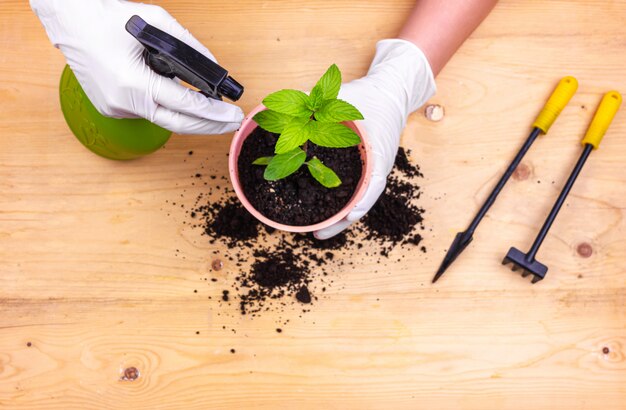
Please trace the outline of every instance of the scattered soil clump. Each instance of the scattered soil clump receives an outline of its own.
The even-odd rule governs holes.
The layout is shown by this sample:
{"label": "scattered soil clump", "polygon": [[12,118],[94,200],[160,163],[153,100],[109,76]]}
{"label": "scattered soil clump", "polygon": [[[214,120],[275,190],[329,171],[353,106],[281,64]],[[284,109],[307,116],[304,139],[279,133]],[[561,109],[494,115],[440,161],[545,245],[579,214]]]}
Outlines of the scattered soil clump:
{"label": "scattered soil clump", "polygon": [[259,228],[260,222],[256,219],[241,205],[236,197],[231,197],[223,203],[214,203],[198,207],[193,213],[197,215],[201,215],[205,222],[204,227],[204,233],[211,238],[209,243],[214,243],[218,239],[227,241],[229,246],[234,246],[242,242],[246,242],[257,237]]}

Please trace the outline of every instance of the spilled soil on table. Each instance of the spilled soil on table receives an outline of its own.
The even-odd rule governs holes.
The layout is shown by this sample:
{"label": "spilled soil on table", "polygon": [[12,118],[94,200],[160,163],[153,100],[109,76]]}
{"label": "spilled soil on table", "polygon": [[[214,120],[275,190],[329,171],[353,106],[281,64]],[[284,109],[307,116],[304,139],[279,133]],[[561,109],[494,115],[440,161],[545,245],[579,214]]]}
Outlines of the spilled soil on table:
{"label": "spilled soil on table", "polygon": [[[358,267],[351,256],[358,252],[367,255],[377,255],[379,264],[391,257],[390,253],[397,248],[414,248],[425,253],[427,248],[422,245],[423,217],[425,211],[418,204],[421,193],[419,183],[423,177],[417,165],[411,163],[404,148],[400,148],[396,158],[395,165],[384,193],[365,217],[335,237],[323,241],[315,239],[311,234],[295,234],[278,231],[259,222],[251,216],[239,202],[224,176],[218,185],[214,175],[195,174],[193,185],[202,184],[207,188],[196,199],[191,209],[187,209],[187,223],[200,230],[211,245],[222,244],[212,254],[211,268],[204,279],[210,287],[220,286],[218,303],[224,308],[230,306],[243,315],[256,316],[268,311],[282,313],[296,309],[306,313],[331,286],[338,274],[350,268]],[[171,203],[176,207],[185,205]]]}

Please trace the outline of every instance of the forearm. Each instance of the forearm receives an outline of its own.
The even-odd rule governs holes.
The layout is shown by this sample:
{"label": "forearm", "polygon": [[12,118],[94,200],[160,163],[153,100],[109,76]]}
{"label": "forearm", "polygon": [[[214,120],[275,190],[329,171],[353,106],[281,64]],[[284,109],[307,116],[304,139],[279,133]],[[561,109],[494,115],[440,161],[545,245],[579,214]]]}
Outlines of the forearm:
{"label": "forearm", "polygon": [[413,42],[424,52],[431,66],[433,73],[437,75],[462,44],[486,17],[495,5],[498,0],[418,0],[400,33],[399,38]]}

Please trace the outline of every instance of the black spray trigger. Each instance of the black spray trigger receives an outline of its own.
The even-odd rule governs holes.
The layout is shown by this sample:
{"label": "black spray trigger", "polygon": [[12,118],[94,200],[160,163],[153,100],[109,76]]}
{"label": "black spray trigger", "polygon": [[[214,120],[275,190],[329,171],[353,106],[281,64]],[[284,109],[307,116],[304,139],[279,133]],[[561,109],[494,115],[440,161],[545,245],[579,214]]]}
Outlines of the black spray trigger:
{"label": "black spray trigger", "polygon": [[176,77],[199,89],[202,94],[210,98],[221,99],[223,95],[233,101],[237,101],[243,93],[244,87],[227,74],[226,70],[210,59],[180,40],[150,25],[136,15],[130,18],[126,25],[126,30],[142,44],[145,48],[143,55],[146,62],[154,71],[161,75],[171,78]]}
{"label": "black spray trigger", "polygon": [[174,69],[166,58],[159,56],[157,52],[150,52],[147,48],[143,50],[143,55],[146,62],[156,73],[169,78],[174,78],[176,75]]}

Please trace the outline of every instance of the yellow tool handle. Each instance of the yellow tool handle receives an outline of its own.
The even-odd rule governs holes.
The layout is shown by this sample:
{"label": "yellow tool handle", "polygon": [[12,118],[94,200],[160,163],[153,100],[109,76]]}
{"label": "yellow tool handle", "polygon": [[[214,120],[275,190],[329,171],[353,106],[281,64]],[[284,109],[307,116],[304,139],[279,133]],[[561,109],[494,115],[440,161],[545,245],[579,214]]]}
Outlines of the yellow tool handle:
{"label": "yellow tool handle", "polygon": [[588,129],[585,136],[582,141],[583,146],[590,144],[596,149],[597,149],[608,128],[617,112],[622,102],[622,97],[618,91],[610,91],[604,95]]}
{"label": "yellow tool handle", "polygon": [[542,110],[534,122],[533,126],[540,129],[545,135],[555,121],[563,109],[568,103],[578,88],[578,82],[574,77],[568,76],[563,78],[562,78],[554,91],[544,106]]}

